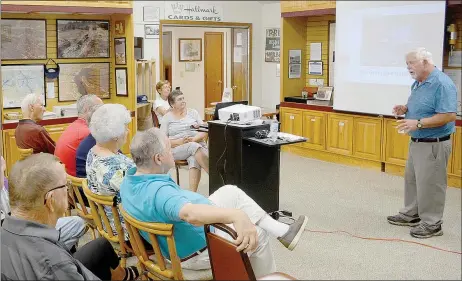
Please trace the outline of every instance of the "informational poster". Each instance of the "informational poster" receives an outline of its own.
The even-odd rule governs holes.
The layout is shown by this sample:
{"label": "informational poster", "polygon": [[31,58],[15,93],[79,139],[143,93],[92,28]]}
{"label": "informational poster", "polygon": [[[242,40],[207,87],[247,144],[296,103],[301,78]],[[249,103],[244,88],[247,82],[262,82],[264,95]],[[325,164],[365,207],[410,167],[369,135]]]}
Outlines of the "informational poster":
{"label": "informational poster", "polygon": [[278,28],[267,28],[266,30],[266,34],[265,55],[265,62],[274,62],[279,63],[280,61],[280,29]]}
{"label": "informational poster", "polygon": [[322,52],[322,43],[310,43],[310,60],[321,60]]}
{"label": "informational poster", "polygon": [[307,72],[311,75],[322,75],[323,73],[323,62],[321,61],[310,61],[309,64],[309,72]]}

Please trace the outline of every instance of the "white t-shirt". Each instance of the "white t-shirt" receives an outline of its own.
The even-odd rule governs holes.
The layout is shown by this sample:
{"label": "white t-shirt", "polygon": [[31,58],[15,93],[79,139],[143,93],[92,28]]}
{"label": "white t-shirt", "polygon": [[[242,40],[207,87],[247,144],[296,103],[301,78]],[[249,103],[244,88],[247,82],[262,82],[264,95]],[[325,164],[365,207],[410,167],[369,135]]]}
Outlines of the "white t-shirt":
{"label": "white t-shirt", "polygon": [[160,97],[155,100],[153,105],[153,109],[155,112],[159,122],[159,124],[161,123],[162,119],[163,116],[159,113],[156,109],[160,107],[166,110],[170,109],[171,108],[167,100],[164,100]]}

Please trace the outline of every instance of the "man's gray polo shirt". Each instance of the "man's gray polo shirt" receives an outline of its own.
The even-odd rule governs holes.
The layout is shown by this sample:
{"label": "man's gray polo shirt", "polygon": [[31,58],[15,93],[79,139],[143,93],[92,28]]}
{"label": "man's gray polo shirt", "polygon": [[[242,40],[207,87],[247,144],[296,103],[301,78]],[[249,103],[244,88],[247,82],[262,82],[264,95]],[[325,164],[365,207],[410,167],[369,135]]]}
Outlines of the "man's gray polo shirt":
{"label": "man's gray polo shirt", "polygon": [[87,269],[77,260],[70,253],[66,248],[59,240],[60,232],[45,225],[8,216],[7,215],[0,231],[1,251],[1,280],[98,280],[100,279]]}

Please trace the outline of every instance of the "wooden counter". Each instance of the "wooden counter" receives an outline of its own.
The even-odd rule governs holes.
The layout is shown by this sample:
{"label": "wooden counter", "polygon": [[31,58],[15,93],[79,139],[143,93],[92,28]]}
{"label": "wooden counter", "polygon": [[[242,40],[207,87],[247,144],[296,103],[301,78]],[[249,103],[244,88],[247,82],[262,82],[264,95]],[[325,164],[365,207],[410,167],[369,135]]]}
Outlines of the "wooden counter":
{"label": "wooden counter", "polygon": [[[399,134],[396,129],[397,123],[395,118],[364,114],[357,114],[335,111],[331,106],[309,105],[297,103],[283,102],[280,106],[280,113],[281,131],[307,138],[305,143],[291,145],[282,149],[304,156],[344,164],[370,168],[394,174],[403,175],[408,153],[408,148],[410,137],[404,134]],[[452,136],[453,148],[448,167],[448,186],[462,187],[462,120],[458,116],[456,131]]]}

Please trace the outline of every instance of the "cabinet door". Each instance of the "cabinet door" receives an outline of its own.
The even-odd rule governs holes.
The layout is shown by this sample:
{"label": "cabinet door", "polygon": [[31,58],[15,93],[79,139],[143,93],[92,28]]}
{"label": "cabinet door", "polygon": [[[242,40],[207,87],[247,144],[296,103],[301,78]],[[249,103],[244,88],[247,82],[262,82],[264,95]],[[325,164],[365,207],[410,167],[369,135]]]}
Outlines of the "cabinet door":
{"label": "cabinet door", "polygon": [[373,160],[381,160],[381,149],[382,127],[382,120],[380,119],[361,117],[354,117],[354,127],[353,150],[353,155],[361,158]]}
{"label": "cabinet door", "polygon": [[[288,109],[284,108],[281,113],[281,132],[283,132],[299,136],[302,136],[303,131],[302,126],[302,111]],[[303,143],[298,143],[292,145],[296,146],[303,146]]]}
{"label": "cabinet door", "polygon": [[128,124],[128,133],[127,137],[126,142],[122,148],[122,153],[128,156],[130,156],[130,143],[133,137],[133,125],[135,121],[134,117],[132,117],[132,121]]}
{"label": "cabinet door", "polygon": [[64,131],[69,125],[70,124],[61,124],[57,125],[52,125],[44,126],[44,127],[47,131],[52,139],[56,142],[57,142],[59,138]]}
{"label": "cabinet door", "polygon": [[16,144],[15,135],[15,129],[11,129],[13,130],[8,130],[4,131],[3,136],[3,142],[4,140],[3,147],[4,152],[3,154],[5,159],[7,171],[6,169],[6,176],[8,176],[9,172],[10,171],[12,166],[20,159],[20,156],[18,148]]}
{"label": "cabinet door", "polygon": [[399,134],[397,128],[398,124],[395,120],[389,119],[385,119],[385,142],[384,161],[388,163],[393,164],[404,166],[406,162],[408,155],[410,136],[406,134]]}
{"label": "cabinet door", "polygon": [[353,151],[352,142],[353,144],[353,117],[336,114],[329,114],[328,117],[327,147],[327,150],[339,154],[348,155],[352,155]]}
{"label": "cabinet door", "polygon": [[451,173],[460,176],[462,175],[462,127],[457,127],[454,135],[452,151],[452,158]]}
{"label": "cabinet door", "polygon": [[303,112],[303,122],[302,120],[303,128],[303,136],[308,140],[304,143],[304,147],[312,149],[325,150],[326,146],[326,114],[312,111]]}

